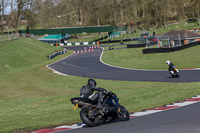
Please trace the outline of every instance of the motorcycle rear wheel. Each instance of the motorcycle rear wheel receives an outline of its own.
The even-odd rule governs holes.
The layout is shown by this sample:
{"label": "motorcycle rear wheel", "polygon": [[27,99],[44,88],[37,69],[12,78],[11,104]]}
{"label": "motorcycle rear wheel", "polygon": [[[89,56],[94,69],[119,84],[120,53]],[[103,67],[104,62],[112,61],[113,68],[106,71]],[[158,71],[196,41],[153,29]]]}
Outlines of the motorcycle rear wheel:
{"label": "motorcycle rear wheel", "polygon": [[101,122],[98,118],[98,116],[94,116],[94,118],[90,118],[89,115],[90,112],[88,111],[92,111],[88,108],[82,108],[80,112],[80,117],[84,124],[85,123],[87,126],[92,127],[98,126],[102,123]]}

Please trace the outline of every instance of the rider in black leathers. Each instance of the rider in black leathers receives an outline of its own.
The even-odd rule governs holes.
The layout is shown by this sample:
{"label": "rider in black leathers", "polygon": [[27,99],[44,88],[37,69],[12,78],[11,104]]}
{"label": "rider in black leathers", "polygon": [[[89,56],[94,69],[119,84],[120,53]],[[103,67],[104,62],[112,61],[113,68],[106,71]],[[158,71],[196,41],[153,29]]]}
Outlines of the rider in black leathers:
{"label": "rider in black leathers", "polygon": [[[100,106],[102,105],[103,101],[104,98],[107,93],[108,95],[108,91],[102,88],[98,87],[96,87],[96,81],[93,79],[89,79],[87,83],[87,85],[81,87],[80,90],[80,96],[82,97],[86,97],[91,99],[92,101],[97,102],[97,105]],[[94,91],[97,91],[95,94]]]}
{"label": "rider in black leathers", "polygon": [[174,71],[174,68],[177,68],[175,66],[171,61],[167,60],[166,63],[166,65],[167,63],[169,67],[168,70],[170,71]]}

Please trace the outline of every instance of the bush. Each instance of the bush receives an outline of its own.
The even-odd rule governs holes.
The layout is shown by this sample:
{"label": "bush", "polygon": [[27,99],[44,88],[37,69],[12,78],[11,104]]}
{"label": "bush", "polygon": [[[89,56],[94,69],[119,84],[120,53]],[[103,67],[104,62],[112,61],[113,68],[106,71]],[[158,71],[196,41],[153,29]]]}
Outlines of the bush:
{"label": "bush", "polygon": [[196,18],[190,18],[186,20],[186,22],[191,23],[198,23],[198,19]]}

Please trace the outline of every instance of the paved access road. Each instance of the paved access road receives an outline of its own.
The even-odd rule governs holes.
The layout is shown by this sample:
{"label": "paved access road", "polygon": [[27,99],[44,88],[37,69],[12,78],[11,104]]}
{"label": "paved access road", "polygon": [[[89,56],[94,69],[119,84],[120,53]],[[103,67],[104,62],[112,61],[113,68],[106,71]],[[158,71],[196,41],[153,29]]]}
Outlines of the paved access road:
{"label": "paved access road", "polygon": [[[124,69],[110,66],[105,64],[101,62],[100,58],[102,54],[102,50],[101,48],[99,49],[94,49],[94,52],[91,52],[75,54],[71,55],[64,59],[48,66],[52,69],[64,74],[71,75],[80,76],[84,77],[102,79],[113,80],[134,81],[145,81],[164,82],[200,82],[200,70],[181,70],[180,73],[180,77],[178,78],[172,78],[167,70],[165,71],[138,70]],[[67,49],[74,50],[83,50],[84,52],[84,46],[76,47],[78,46],[74,47],[67,47]],[[87,50],[88,48],[90,46],[87,46]]]}

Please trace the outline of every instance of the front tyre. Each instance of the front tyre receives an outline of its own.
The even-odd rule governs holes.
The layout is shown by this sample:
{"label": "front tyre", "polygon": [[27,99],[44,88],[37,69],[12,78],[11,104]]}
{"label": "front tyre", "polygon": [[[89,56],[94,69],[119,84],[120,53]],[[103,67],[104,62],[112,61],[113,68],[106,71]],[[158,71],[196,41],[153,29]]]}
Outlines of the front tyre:
{"label": "front tyre", "polygon": [[92,111],[93,113],[93,110],[91,110],[88,108],[82,108],[80,112],[80,117],[83,122],[84,123],[88,126],[90,127],[99,126],[101,123],[97,116],[93,115]]}
{"label": "front tyre", "polygon": [[124,106],[119,105],[118,110],[118,118],[122,121],[128,121],[130,118],[129,112],[125,109],[127,108],[122,107]]}
{"label": "front tyre", "polygon": [[176,77],[179,78],[179,74],[177,74]]}
{"label": "front tyre", "polygon": [[179,78],[179,74],[180,73],[176,72],[176,77]]}

